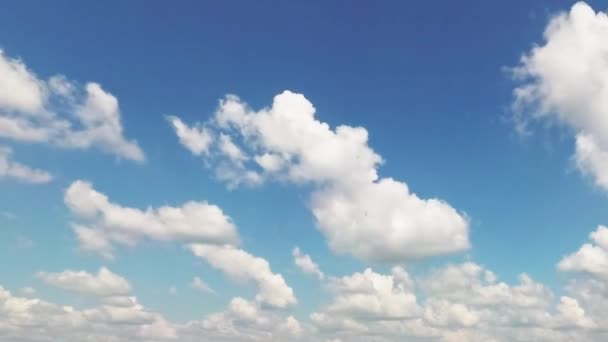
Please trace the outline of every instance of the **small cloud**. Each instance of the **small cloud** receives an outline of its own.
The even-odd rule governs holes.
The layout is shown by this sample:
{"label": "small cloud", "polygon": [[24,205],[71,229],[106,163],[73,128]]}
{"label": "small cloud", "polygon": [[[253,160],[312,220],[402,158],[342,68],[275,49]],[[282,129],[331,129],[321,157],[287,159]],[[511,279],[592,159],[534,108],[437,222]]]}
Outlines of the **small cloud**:
{"label": "small cloud", "polygon": [[30,249],[34,247],[35,246],[35,242],[32,240],[22,235],[18,235],[16,240],[17,246],[18,248],[23,249]]}
{"label": "small cloud", "polygon": [[194,277],[190,284],[190,287],[199,291],[207,293],[215,293],[215,291],[208,286],[205,282],[198,277]]}
{"label": "small cloud", "polygon": [[176,287],[172,286],[168,289],[170,290],[168,291],[170,295],[174,296],[177,295],[177,291],[178,292]]}

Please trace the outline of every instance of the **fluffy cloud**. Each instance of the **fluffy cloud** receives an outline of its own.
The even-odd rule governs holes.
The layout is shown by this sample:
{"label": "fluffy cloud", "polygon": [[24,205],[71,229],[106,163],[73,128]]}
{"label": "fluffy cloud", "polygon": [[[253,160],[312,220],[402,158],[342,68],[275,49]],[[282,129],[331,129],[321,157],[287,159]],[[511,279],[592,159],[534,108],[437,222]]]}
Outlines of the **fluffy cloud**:
{"label": "fluffy cloud", "polygon": [[47,81],[39,79],[22,61],[8,57],[0,49],[0,113],[0,136],[18,141],[45,143],[72,149],[86,149],[95,147],[119,157],[141,162],[145,159],[144,154],[135,141],[127,140],[123,135],[123,130],[118,102],[114,96],[103,90],[99,84],[92,82],[86,84],[83,89],[77,84],[60,75],[53,76]]}
{"label": "fluffy cloud", "polygon": [[519,284],[511,285],[498,281],[494,273],[471,261],[460,264],[449,264],[413,279],[402,267],[394,267],[389,274],[377,273],[369,269],[339,278],[327,276],[327,286],[333,294],[333,299],[322,311],[312,313],[309,320],[313,323],[315,340],[382,341],[418,340],[471,341],[569,341],[575,340],[596,341],[603,340],[602,330],[596,329],[606,323],[607,286],[604,282],[575,278],[566,290],[569,294],[556,301],[548,288],[524,275],[520,275]]}
{"label": "fluffy cloud", "polygon": [[593,243],[586,243],[576,252],[563,258],[557,266],[560,271],[567,272],[583,272],[608,281],[608,228],[601,225],[593,232],[589,236]]}
{"label": "fluffy cloud", "polygon": [[0,339],[10,341],[55,341],[59,339],[63,341],[120,341],[145,339],[151,341],[157,341],[163,339],[173,339],[177,337],[177,331],[175,327],[167,322],[162,315],[147,310],[136,301],[135,297],[128,297],[128,300],[108,302],[96,307],[81,309],[69,306],[64,306],[45,301],[37,298],[27,298],[15,296],[11,292],[0,286]]}
{"label": "fluffy cloud", "polygon": [[79,180],[72,183],[65,192],[65,203],[73,214],[83,223],[73,225],[82,249],[97,252],[107,257],[112,257],[112,245],[116,243],[126,245],[132,245],[142,238],[163,241],[176,241],[238,244],[239,240],[236,228],[229,217],[225,215],[219,207],[205,202],[188,202],[180,207],[163,206],[158,208],[148,208],[143,210],[121,206],[110,201],[107,196],[95,190],[90,183]]}
{"label": "fluffy cloud", "polygon": [[167,119],[171,124],[175,131],[175,132],[179,139],[180,143],[194,154],[197,155],[201,155],[207,152],[209,148],[213,138],[209,130],[201,126],[189,127],[177,117],[173,116],[168,116]]}
{"label": "fluffy cloud", "polygon": [[404,278],[391,275],[383,275],[374,272],[369,268],[362,272],[340,278],[330,278],[329,288],[334,292],[333,302],[327,307],[326,311],[332,314],[345,315],[359,319],[372,320],[406,319],[418,316],[420,311],[416,297],[408,283],[402,283],[398,280]]}
{"label": "fluffy cloud", "polygon": [[543,43],[536,46],[522,57],[520,65],[515,70],[515,77],[523,82],[514,91],[515,100],[514,107],[519,128],[524,130],[531,120],[542,119],[553,119],[565,125],[576,134],[576,150],[575,159],[579,168],[583,173],[592,175],[598,186],[608,190],[608,115],[608,42],[605,38],[608,34],[608,16],[604,13],[595,11],[585,3],[581,2],[574,4],[568,13],[560,14],[552,19],[545,30]]}
{"label": "fluffy cloud", "polygon": [[321,280],[324,280],[324,275],[317,264],[314,262],[308,254],[302,254],[299,248],[295,247],[292,252],[292,257],[293,255],[295,265],[301,269],[305,273],[313,275],[317,277]]}
{"label": "fluffy cloud", "polygon": [[203,337],[209,340],[218,341],[289,341],[300,340],[304,335],[304,330],[299,321],[292,316],[282,317],[275,311],[270,311],[260,307],[259,303],[251,302],[239,297],[235,297],[230,302],[226,310],[211,314],[201,321],[191,321],[184,326],[180,334],[181,338],[191,341],[197,341]]}
{"label": "fluffy cloud", "polygon": [[46,183],[52,180],[52,175],[46,171],[32,168],[12,160],[12,150],[8,147],[0,146],[0,178],[7,177],[30,183]]}
{"label": "fluffy cloud", "polygon": [[48,284],[71,291],[99,296],[114,296],[125,295],[130,292],[130,286],[127,280],[104,267],[101,267],[96,275],[83,271],[76,271],[68,270],[58,273],[40,272],[36,275]]}
{"label": "fluffy cloud", "polygon": [[342,125],[334,129],[315,118],[315,108],[303,95],[285,91],[275,97],[271,107],[256,111],[251,109],[236,96],[230,95],[222,100],[212,120],[205,124],[196,124],[217,131],[220,138],[214,146],[215,153],[208,159],[215,168],[216,176],[233,187],[241,184],[258,185],[271,178],[299,184],[314,184],[310,207],[320,230],[324,234],[333,250],[342,253],[348,253],[365,260],[378,261],[394,261],[461,251],[469,248],[468,219],[444,201],[437,199],[422,199],[410,191],[405,183],[388,178],[379,178],[377,170],[383,159],[368,146],[368,133],[365,128]]}
{"label": "fluffy cloud", "polygon": [[292,288],[287,285],[282,275],[273,273],[268,262],[265,259],[251,255],[243,250],[230,245],[219,246],[215,245],[193,244],[189,247],[195,256],[199,257],[205,260],[213,267],[221,271],[233,279],[246,282],[249,281],[254,282],[258,288],[258,293],[256,296],[256,300],[261,303],[274,307],[283,308],[295,304],[297,301],[294,295]]}

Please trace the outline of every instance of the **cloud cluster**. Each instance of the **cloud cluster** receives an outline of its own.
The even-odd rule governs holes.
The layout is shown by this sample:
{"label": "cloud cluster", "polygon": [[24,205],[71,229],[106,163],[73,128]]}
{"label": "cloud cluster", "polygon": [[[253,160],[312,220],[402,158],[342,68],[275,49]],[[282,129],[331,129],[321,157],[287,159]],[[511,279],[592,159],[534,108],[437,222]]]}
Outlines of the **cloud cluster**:
{"label": "cloud cluster", "polygon": [[94,82],[88,83],[83,87],[61,75],[55,75],[46,80],[40,79],[20,60],[9,57],[0,49],[0,137],[23,142],[52,144],[63,148],[76,149],[86,149],[94,147],[122,158],[141,162],[145,160],[144,154],[135,141],[124,138],[118,101],[114,96],[102,89],[100,85]]}
{"label": "cloud cluster", "polygon": [[[310,314],[310,320],[315,330],[314,341],[337,339],[348,341],[395,341],[404,340],[479,341],[568,341],[574,340],[599,341],[603,339],[603,331],[598,329],[598,321],[605,320],[606,309],[600,306],[606,302],[606,292],[598,291],[598,284],[575,278],[567,289],[568,294],[556,301],[552,292],[545,286],[533,280],[525,274],[520,275],[518,284],[513,285],[497,281],[495,274],[475,263],[466,262],[461,264],[448,264],[418,277],[411,277],[407,271],[399,267],[393,268],[390,274],[377,273],[370,269],[339,278],[329,277],[326,285],[333,295],[332,301],[323,310]],[[598,302],[594,304],[585,296],[590,296]]]}
{"label": "cloud cluster", "polygon": [[35,294],[32,290],[27,292],[28,298],[16,296],[0,285],[0,339],[14,341],[53,341],[59,339],[63,341],[111,341],[144,340],[154,341],[177,338],[176,328],[161,315],[148,310],[138,303],[134,296],[129,296],[131,286],[126,279],[102,267],[96,275],[83,271],[72,271],[68,270],[58,273],[39,272],[38,276],[51,285],[75,292],[90,295],[98,299],[99,305],[94,307],[81,309],[70,306],[59,305],[36,298],[30,298]]}
{"label": "cloud cluster", "polygon": [[608,17],[606,13],[596,12],[587,4],[580,2],[573,6],[569,12],[557,16],[552,19],[545,30],[543,43],[536,46],[522,57],[520,65],[514,69],[515,76],[522,84],[514,90],[515,101],[513,105],[519,130],[526,130],[531,120],[549,120],[556,121],[568,127],[576,137],[576,149],[574,159],[581,172],[592,176],[598,186],[608,190],[608,42],[605,38],[608,34]]}
{"label": "cloud cluster", "polygon": [[[558,298],[545,286],[522,274],[515,285],[500,281],[493,272],[474,262],[444,265],[415,276],[402,267],[394,266],[387,275],[370,269],[339,277],[326,275],[321,281],[331,296],[331,300],[303,320],[297,319],[287,311],[295,301],[292,291],[285,283],[282,276],[272,273],[266,261],[231,246],[203,245],[190,245],[193,253],[236,280],[256,282],[259,292],[254,301],[235,296],[223,311],[209,314],[204,318],[183,323],[170,322],[159,314],[147,310],[130,294],[131,287],[127,280],[103,267],[95,275],[84,271],[42,272],[37,275],[50,285],[98,298],[99,306],[81,309],[53,304],[32,297],[35,293],[29,292],[28,298],[15,296],[0,287],[0,338],[18,340],[48,341],[50,336],[60,336],[67,341],[90,340],[95,341],[139,339],[151,340],[176,339],[183,341],[211,340],[216,341],[377,341],[426,340],[449,341],[604,341],[608,322],[608,282],[603,269],[580,267],[587,249],[584,244],[580,250],[563,258],[558,264],[558,270],[574,275],[569,280],[563,295]],[[605,251],[608,229],[601,226],[589,235],[595,246]]]}
{"label": "cloud cluster", "polygon": [[[309,205],[320,229],[335,252],[351,254],[363,260],[380,261],[397,261],[420,257],[458,252],[469,248],[468,219],[447,203],[439,199],[423,199],[411,192],[405,183],[389,178],[379,178],[377,170],[383,159],[368,146],[368,132],[365,128],[342,125],[333,129],[327,124],[315,118],[315,108],[303,95],[286,91],[274,97],[272,106],[258,111],[251,109],[236,96],[230,95],[221,101],[213,119],[205,124],[197,123],[191,130],[202,132],[212,130],[217,139],[210,147],[206,160],[215,166],[216,175],[230,186],[259,185],[271,178],[297,184],[313,184],[314,190]],[[186,128],[173,124],[180,141],[195,154],[200,154],[182,139]],[[172,122],[184,125],[179,119],[172,117]]]}

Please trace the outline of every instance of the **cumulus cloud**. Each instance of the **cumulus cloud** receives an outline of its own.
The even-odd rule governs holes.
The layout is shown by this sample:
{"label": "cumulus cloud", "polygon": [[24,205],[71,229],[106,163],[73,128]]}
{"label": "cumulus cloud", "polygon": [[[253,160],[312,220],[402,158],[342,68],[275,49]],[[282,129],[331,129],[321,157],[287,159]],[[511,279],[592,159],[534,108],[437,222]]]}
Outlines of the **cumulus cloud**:
{"label": "cumulus cloud", "polygon": [[225,245],[221,246],[217,245],[193,244],[189,246],[194,255],[205,260],[213,267],[221,271],[230,277],[236,280],[248,282],[253,282],[257,285],[258,291],[256,298],[257,302],[273,307],[284,308],[298,303],[291,287],[287,285],[282,275],[273,273],[268,262],[264,259],[250,254],[243,250],[230,245]]}
{"label": "cumulus cloud", "polygon": [[12,160],[12,149],[5,146],[0,146],[0,178],[10,178],[29,183],[48,183],[54,178],[49,172],[39,169],[35,169]]}
{"label": "cumulus cloud", "polygon": [[303,254],[298,247],[295,247],[292,252],[292,257],[293,255],[295,265],[299,268],[305,273],[313,275],[317,277],[321,280],[324,280],[324,275],[317,264],[316,264],[308,254]]}
{"label": "cumulus cloud", "polygon": [[558,264],[558,270],[565,272],[583,272],[608,281],[608,227],[601,225],[589,236],[593,243],[586,243],[580,247],[578,251],[563,258]]}
{"label": "cumulus cloud", "polygon": [[299,340],[304,334],[304,330],[299,321],[292,316],[283,317],[275,311],[263,309],[258,303],[249,301],[240,297],[235,297],[230,302],[226,310],[208,315],[204,320],[188,322],[182,330],[182,337],[189,341],[196,341],[203,337],[215,341],[292,341]]}
{"label": "cumulus cloud", "polygon": [[187,202],[180,207],[164,206],[156,208],[148,208],[144,210],[121,206],[110,201],[106,195],[95,190],[92,184],[78,179],[68,187],[65,193],[64,201],[74,216],[81,222],[73,226],[82,249],[99,253],[104,256],[112,258],[112,244],[133,245],[142,238],[161,241],[172,241],[239,244],[239,240],[236,228],[229,217],[223,213],[219,207],[205,202]]}
{"label": "cumulus cloud", "polygon": [[85,271],[77,271],[67,270],[59,273],[39,272],[37,276],[49,284],[67,290],[79,293],[105,297],[106,296],[114,296],[127,295],[130,291],[130,285],[126,279],[112,272],[105,267],[101,267],[96,274],[91,274]]}
{"label": "cumulus cloud", "polygon": [[91,82],[82,87],[61,75],[52,76],[49,80],[41,80],[20,60],[9,57],[0,49],[0,113],[0,137],[11,139],[16,141],[52,144],[60,147],[74,149],[86,149],[94,147],[122,158],[141,162],[145,160],[145,155],[135,141],[124,138],[118,101],[113,95],[107,92],[97,83]]}
{"label": "cumulus cloud", "polygon": [[468,219],[446,202],[439,199],[423,199],[412,193],[405,183],[389,178],[378,178],[378,168],[383,160],[368,144],[368,133],[365,128],[342,125],[333,129],[327,124],[315,118],[316,108],[302,95],[286,91],[274,97],[272,106],[258,111],[251,109],[236,96],[230,95],[221,101],[215,115],[205,126],[214,129],[220,138],[212,147],[215,155],[207,159],[215,168],[216,176],[232,187],[240,185],[259,185],[270,179],[300,184],[311,184],[315,187],[311,197],[310,207],[320,230],[327,239],[332,249],[340,253],[348,253],[364,260],[379,261],[397,261],[420,257],[458,252],[469,248]]}
{"label": "cumulus cloud", "polygon": [[339,278],[330,279],[329,287],[334,293],[333,301],[325,310],[331,314],[346,315],[353,318],[375,320],[408,319],[419,315],[420,309],[416,297],[407,284],[401,283],[397,277],[379,274],[369,268],[362,272]]}
{"label": "cumulus cloud", "polygon": [[16,296],[0,285],[0,340],[15,341],[51,341],[58,340],[74,342],[86,340],[91,341],[115,341],[138,340],[144,339],[152,341],[177,338],[177,330],[175,325],[168,323],[162,315],[149,311],[139,304],[135,297],[128,297],[128,300],[116,301],[105,300],[100,306],[83,309],[53,303],[37,298],[31,298],[34,292],[28,292],[29,298]]}
{"label": "cumulus cloud", "polygon": [[556,121],[564,125],[576,135],[576,152],[574,158],[579,169],[584,173],[592,176],[598,186],[608,190],[608,115],[608,42],[605,38],[608,34],[608,16],[602,12],[595,12],[589,5],[578,1],[568,12],[555,16],[547,25],[542,43],[534,47],[522,57],[520,64],[514,70],[515,77],[522,82],[514,91],[515,100],[513,104],[518,125],[524,131],[532,120],[549,120]]}

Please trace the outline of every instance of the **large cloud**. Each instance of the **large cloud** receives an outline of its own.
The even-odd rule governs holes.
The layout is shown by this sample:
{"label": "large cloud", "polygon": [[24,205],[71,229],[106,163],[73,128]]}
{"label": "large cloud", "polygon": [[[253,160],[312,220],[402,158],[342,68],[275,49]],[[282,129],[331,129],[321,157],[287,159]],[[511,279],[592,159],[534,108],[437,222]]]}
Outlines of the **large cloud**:
{"label": "large cloud", "polygon": [[593,176],[597,185],[608,190],[608,112],[608,39],[608,16],[604,13],[595,11],[585,3],[579,2],[572,7],[569,13],[560,14],[551,20],[544,33],[545,40],[523,56],[520,64],[515,70],[515,76],[523,82],[514,90],[515,100],[514,107],[520,130],[525,130],[530,120],[543,119],[551,119],[566,125],[576,136],[576,164],[583,173]]}
{"label": "large cloud", "polygon": [[86,149],[94,147],[122,158],[143,162],[146,157],[135,141],[124,138],[118,101],[114,96],[107,92],[97,83],[91,82],[82,87],[60,75],[53,76],[48,80],[39,79],[22,61],[8,57],[0,49],[0,137],[18,141],[44,143],[72,149]]}
{"label": "large cloud", "polygon": [[[315,107],[302,95],[287,91],[275,96],[272,106],[258,111],[252,110],[236,96],[230,95],[221,101],[215,116],[205,127],[218,131],[219,138],[207,160],[216,165],[215,174],[231,186],[244,184],[258,185],[271,178],[301,184],[313,184],[316,190],[312,194],[310,206],[319,228],[328,240],[330,247],[340,253],[349,253],[364,260],[381,261],[394,261],[463,251],[469,248],[468,219],[444,201],[437,199],[423,199],[411,192],[405,183],[388,178],[379,178],[377,170],[383,159],[368,146],[368,133],[365,128],[342,125],[334,129],[315,118]],[[199,123],[196,128],[205,126]]]}
{"label": "large cloud", "polygon": [[205,202],[188,202],[180,207],[163,206],[158,208],[148,208],[143,210],[121,206],[110,201],[107,196],[95,190],[90,183],[79,180],[72,183],[65,192],[65,202],[68,207],[81,223],[73,225],[82,249],[97,252],[107,257],[112,257],[112,244],[132,245],[142,238],[151,240],[193,242],[238,244],[239,240],[236,228],[229,217],[223,213],[219,207]]}

